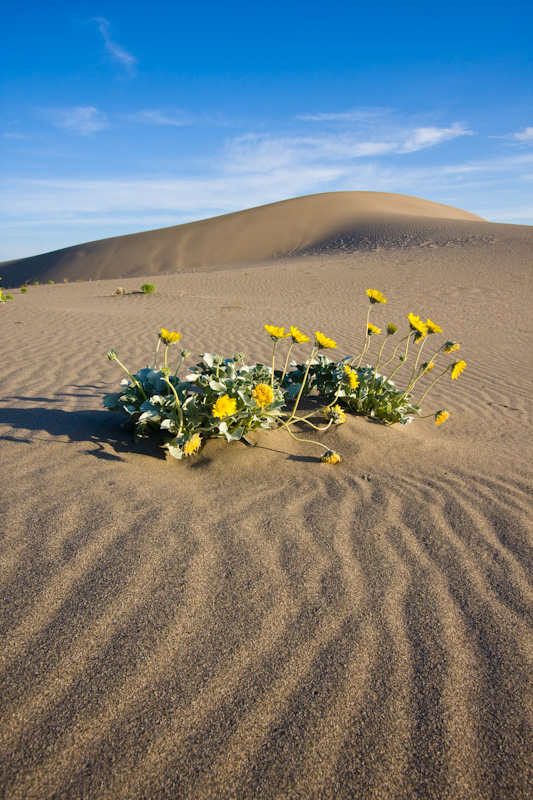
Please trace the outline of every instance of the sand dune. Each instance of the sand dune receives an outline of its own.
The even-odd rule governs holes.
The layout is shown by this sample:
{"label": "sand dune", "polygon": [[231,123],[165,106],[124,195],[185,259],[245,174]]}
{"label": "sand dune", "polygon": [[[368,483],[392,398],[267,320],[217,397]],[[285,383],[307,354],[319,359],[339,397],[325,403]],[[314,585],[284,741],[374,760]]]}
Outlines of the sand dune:
{"label": "sand dune", "polygon": [[[533,532],[531,522],[531,303],[532,228],[429,216],[433,238],[421,239],[419,213],[379,226],[380,249],[353,249],[345,219],[325,224],[317,240],[301,236],[302,253],[239,267],[154,276],[157,293],[114,296],[116,279],[32,287],[1,308],[2,394],[0,401],[3,535],[0,544],[0,793],[11,800],[269,799],[357,800],[528,798],[533,792],[531,749],[533,729]],[[246,350],[249,360],[267,361],[272,349],[263,324],[296,325],[306,332],[321,330],[339,342],[339,355],[353,353],[360,344],[367,307],[366,288],[383,290],[389,303],[373,309],[375,322],[405,325],[408,311],[430,317],[463,344],[460,353],[469,366],[459,380],[439,383],[426,409],[449,408],[453,416],[439,429],[429,420],[390,429],[357,417],[325,435],[344,460],[335,467],[317,463],[312,447],[292,441],[281,431],[257,436],[257,447],[208,441],[196,459],[180,462],[165,458],[156,441],[135,445],[118,418],[102,408],[102,395],[114,390],[122,376],[104,354],[112,346],[131,369],[148,363],[160,326],[180,331],[191,352]],[[132,293],[140,282],[132,276],[121,283]],[[371,220],[360,236],[374,241]],[[161,253],[169,231],[137,236],[162,236]],[[275,215],[291,203],[267,207]]]}
{"label": "sand dune", "polygon": [[[375,192],[337,192],[298,198],[188,224],[92,242],[0,265],[5,286],[17,286],[25,282],[124,278],[253,262],[305,251],[346,248],[371,249],[380,246],[399,246],[411,243],[416,244],[444,236],[446,241],[457,238],[465,240],[486,235],[482,230],[468,224],[481,219],[470,213],[444,205],[403,195]],[[442,220],[448,221],[443,230]]]}

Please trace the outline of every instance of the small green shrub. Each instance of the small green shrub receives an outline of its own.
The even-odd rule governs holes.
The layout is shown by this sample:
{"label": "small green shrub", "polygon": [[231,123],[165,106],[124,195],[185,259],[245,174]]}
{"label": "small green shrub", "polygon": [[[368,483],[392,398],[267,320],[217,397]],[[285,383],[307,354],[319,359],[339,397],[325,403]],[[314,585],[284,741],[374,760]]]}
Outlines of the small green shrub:
{"label": "small green shrub", "polygon": [[149,294],[155,292],[156,288],[156,286],[152,283],[143,283],[141,287],[141,291],[145,294]]}
{"label": "small green shrub", "polygon": [[21,293],[27,293],[28,289],[28,287],[26,286],[21,286],[20,289]]}
{"label": "small green shrub", "polygon": [[12,294],[6,294],[5,297],[6,300],[10,300],[14,299],[14,295]]}
{"label": "small green shrub", "polygon": [[54,285],[55,282],[52,280],[48,280],[48,284],[50,285]]}

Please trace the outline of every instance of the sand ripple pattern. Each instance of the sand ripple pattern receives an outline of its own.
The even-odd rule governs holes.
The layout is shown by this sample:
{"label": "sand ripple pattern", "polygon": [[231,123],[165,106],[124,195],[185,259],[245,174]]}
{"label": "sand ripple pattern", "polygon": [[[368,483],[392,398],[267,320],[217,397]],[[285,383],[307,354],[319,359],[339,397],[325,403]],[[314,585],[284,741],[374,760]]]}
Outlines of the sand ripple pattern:
{"label": "sand ripple pattern", "polygon": [[[0,794],[8,799],[103,800],[242,798],[334,800],[528,798],[533,790],[531,747],[533,739],[533,602],[530,458],[524,442],[531,431],[529,354],[522,329],[504,336],[497,320],[490,358],[482,341],[486,311],[474,284],[452,304],[451,321],[470,344],[469,369],[456,385],[446,384],[434,402],[451,402],[456,413],[445,429],[421,424],[396,431],[353,418],[331,433],[331,444],[344,454],[338,469],[318,464],[308,451],[277,432],[263,438],[256,450],[210,441],[195,462],[167,462],[155,443],[136,446],[99,402],[119,378],[102,353],[116,345],[131,364],[145,363],[158,327],[179,329],[205,349],[241,349],[244,334],[248,350],[266,360],[269,348],[261,330],[262,323],[311,325],[324,300],[303,291],[294,317],[285,293],[324,278],[324,261],[311,257],[273,267],[213,273],[204,284],[194,276],[159,278],[159,296],[112,298],[114,283],[34,288],[6,310],[0,344],[6,355],[0,406],[3,532],[0,539]],[[386,270],[399,293],[406,256],[370,253],[355,264],[342,259],[328,264],[334,310],[315,324],[336,338],[350,335],[354,309],[342,299],[353,276],[382,289]],[[434,250],[424,262],[433,272],[436,319],[454,300]],[[521,370],[522,379],[514,389],[508,376]],[[513,297],[520,314],[527,300]],[[237,293],[251,280],[255,291]],[[20,312],[26,299],[30,318]]]}

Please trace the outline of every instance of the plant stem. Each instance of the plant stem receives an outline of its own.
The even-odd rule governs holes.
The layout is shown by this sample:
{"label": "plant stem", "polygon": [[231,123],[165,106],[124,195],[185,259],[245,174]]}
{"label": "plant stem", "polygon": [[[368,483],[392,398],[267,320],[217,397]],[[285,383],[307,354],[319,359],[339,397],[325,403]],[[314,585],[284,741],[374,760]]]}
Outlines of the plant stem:
{"label": "plant stem", "polygon": [[[366,321],[365,334],[365,343],[357,364],[357,367],[359,367],[361,363],[362,358],[367,349],[369,345],[370,337],[368,330],[370,312],[373,305],[370,305],[368,309]],[[351,363],[355,360],[354,358]]]}
{"label": "plant stem", "polygon": [[425,344],[427,340],[427,335],[422,342],[421,342],[417,356],[415,362],[411,376],[409,380],[409,385],[411,385],[412,380],[415,375],[417,366],[420,358],[420,355]]}
{"label": "plant stem", "polygon": [[325,427],[319,427],[310,422],[306,417],[301,418],[295,417],[286,424],[294,424],[298,422],[303,422],[320,432],[327,431],[334,421],[331,419]]}
{"label": "plant stem", "polygon": [[284,366],[283,371],[282,377],[280,383],[283,383],[284,377],[285,377],[289,359],[290,354],[292,349],[294,345],[294,341],[292,341],[290,346],[288,350]]}
{"label": "plant stem", "polygon": [[183,355],[181,359],[181,360],[174,374],[174,377],[177,377],[180,369],[183,363],[185,357]]}
{"label": "plant stem", "polygon": [[400,339],[393,351],[392,356],[383,364],[382,365],[382,369],[390,363],[394,358],[398,349],[403,341],[408,338],[410,334],[409,334],[401,339]]}
{"label": "plant stem", "polygon": [[129,371],[116,356],[115,358],[116,362],[117,362],[130,378],[131,380],[137,387],[140,391],[145,401],[148,399],[146,394],[142,386],[139,382]]}
{"label": "plant stem", "polygon": [[296,441],[314,444],[324,449],[326,452],[329,448],[323,444],[314,440],[310,440],[297,437],[292,433],[289,427],[287,422],[280,420],[281,424],[286,428],[289,435]]}
{"label": "plant stem", "polygon": [[154,357],[154,369],[156,369],[157,365],[157,358],[161,340],[162,339],[158,338],[157,344]]}
{"label": "plant stem", "polygon": [[179,429],[177,435],[180,437],[183,426],[183,414],[180,401],[177,392],[175,388],[171,382],[167,374],[165,372],[165,380],[173,393],[175,397],[178,414]]}
{"label": "plant stem", "polygon": [[374,374],[370,390],[371,393],[372,391],[375,383],[376,375],[378,369],[379,363],[385,344],[387,340],[388,336],[385,336],[385,337],[381,346],[376,363],[374,370]]}
{"label": "plant stem", "polygon": [[273,349],[272,360],[271,381],[271,386],[272,392],[274,389],[274,379],[275,359],[275,355],[277,343],[278,340],[274,340]]}
{"label": "plant stem", "polygon": [[419,406],[430,390],[437,381],[439,379],[450,369],[452,365],[450,363],[442,373],[435,378],[423,394],[420,399],[415,405]]}
{"label": "plant stem", "polygon": [[165,345],[164,358],[164,368],[166,371],[167,367],[167,361],[168,349],[169,345],[167,344]]}
{"label": "plant stem", "polygon": [[292,420],[296,412],[303,390],[306,384],[307,379],[312,360],[320,348],[315,345],[311,353],[300,389],[295,402],[291,416],[288,421],[289,422]]}
{"label": "plant stem", "polygon": [[408,334],[404,354],[404,358],[388,377],[386,380],[386,382],[390,381],[391,379],[396,373],[401,366],[405,363],[407,356],[408,348],[409,344],[410,334]]}

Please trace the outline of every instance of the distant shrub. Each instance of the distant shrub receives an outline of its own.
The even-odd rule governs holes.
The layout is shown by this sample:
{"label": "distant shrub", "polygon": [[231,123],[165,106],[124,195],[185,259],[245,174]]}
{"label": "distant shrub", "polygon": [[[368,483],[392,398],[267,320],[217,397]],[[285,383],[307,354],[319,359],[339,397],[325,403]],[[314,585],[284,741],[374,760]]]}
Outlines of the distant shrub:
{"label": "distant shrub", "polygon": [[50,285],[54,285],[55,282],[52,280],[48,280],[48,284]]}
{"label": "distant shrub", "polygon": [[143,283],[141,287],[141,291],[145,294],[149,294],[155,292],[156,288],[156,286],[152,283]]}
{"label": "distant shrub", "polygon": [[14,299],[14,295],[12,294],[6,294],[5,297],[6,300],[10,300]]}
{"label": "distant shrub", "polygon": [[24,285],[25,286],[21,286],[20,289],[21,293],[26,293],[28,291],[28,287]]}
{"label": "distant shrub", "polygon": [[39,285],[39,281],[34,281],[33,284],[34,286],[38,286]]}
{"label": "distant shrub", "polygon": [[78,280],[77,278],[77,282],[84,282],[84,279],[83,278],[79,278]]}
{"label": "distant shrub", "polygon": [[123,296],[125,295],[125,291],[123,287],[117,287],[115,291],[115,295]]}

